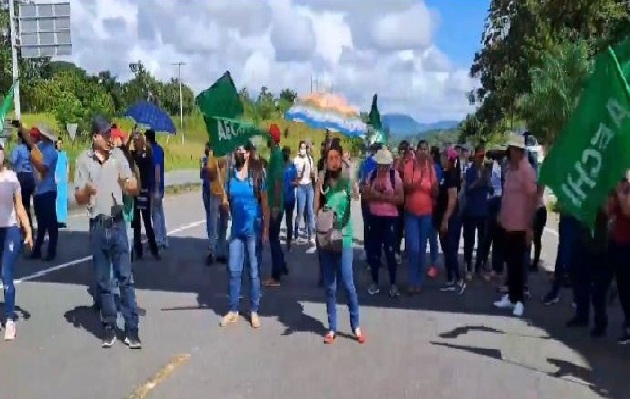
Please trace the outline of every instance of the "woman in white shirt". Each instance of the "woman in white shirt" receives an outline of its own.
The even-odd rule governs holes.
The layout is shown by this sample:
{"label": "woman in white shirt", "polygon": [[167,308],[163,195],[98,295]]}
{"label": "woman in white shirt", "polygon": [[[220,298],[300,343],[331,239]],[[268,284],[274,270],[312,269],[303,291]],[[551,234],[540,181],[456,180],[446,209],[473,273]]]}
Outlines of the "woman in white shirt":
{"label": "woman in white shirt", "polygon": [[308,153],[306,141],[300,141],[298,155],[294,158],[294,164],[298,174],[296,195],[297,209],[297,215],[295,222],[294,237],[296,241],[299,239],[299,229],[300,221],[304,218],[306,226],[306,236],[308,241],[311,245],[315,245],[314,232],[314,195],[315,165],[312,158]]}
{"label": "woman in white shirt", "polygon": [[6,168],[4,147],[0,146],[0,256],[1,272],[4,294],[4,307],[5,315],[4,323],[5,331],[4,340],[12,340],[16,337],[15,314],[15,298],[14,269],[24,241],[28,247],[32,247],[32,232],[27,214],[22,203],[20,183],[15,172]]}

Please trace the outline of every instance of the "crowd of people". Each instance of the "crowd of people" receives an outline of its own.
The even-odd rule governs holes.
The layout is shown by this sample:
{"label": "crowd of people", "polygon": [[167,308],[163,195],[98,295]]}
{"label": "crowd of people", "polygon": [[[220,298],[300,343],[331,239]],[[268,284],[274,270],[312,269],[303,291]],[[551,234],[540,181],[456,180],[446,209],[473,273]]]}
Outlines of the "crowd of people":
{"label": "crowd of people", "polygon": [[[527,151],[523,135],[510,134],[505,146],[492,147],[459,145],[436,148],[421,140],[415,148],[403,141],[395,153],[382,143],[373,145],[359,168],[340,142],[327,132],[316,163],[312,142],[300,141],[295,158],[288,147],[281,148],[281,130],[273,124],[268,131],[269,160],[262,159],[251,141],[225,156],[215,155],[209,142],[199,166],[208,242],[207,264],[224,263],[228,271],[228,307],[220,322],[221,327],[238,322],[243,274],[249,274],[249,322],[253,328],[260,328],[261,288],[280,288],[290,268],[285,255],[296,241],[307,244],[319,263],[319,285],[325,292],[328,326],[323,342],[331,345],[337,337],[337,290],[339,281],[346,291],[352,332],[358,343],[367,341],[360,324],[357,289],[355,283],[353,201],[360,201],[364,232],[364,252],[372,280],[367,289],[368,295],[380,294],[380,267],[386,263],[390,298],[400,296],[398,269],[402,263],[407,263],[406,295],[421,295],[427,278],[440,278],[440,247],[443,254],[444,283],[439,291],[464,295],[468,282],[476,278],[496,282],[501,295],[493,306],[510,310],[515,317],[523,316],[528,292],[528,272],[539,270],[543,233],[547,216],[543,186],[537,183],[538,160]],[[142,311],[136,302],[131,261],[142,258],[141,228],[144,224],[149,250],[156,260],[168,246],[162,203],[164,192],[164,153],[150,128],[142,134],[134,128],[128,138],[116,125],[98,116],[91,124],[92,145],[77,157],[73,195],[78,205],[86,206],[90,224],[89,238],[94,270],[93,300],[103,322],[102,346],[107,348],[115,344],[118,312],[123,315],[125,343],[134,350],[141,347],[138,315]],[[56,256],[57,231],[68,211],[58,211],[58,197],[67,191],[67,161],[59,162],[62,143],[44,125],[30,130],[20,129],[20,144],[13,153],[10,169],[0,162],[0,229],[3,286],[5,295],[5,339],[10,340],[16,337],[14,267],[23,242],[33,247],[31,257],[40,259],[45,234],[49,234],[47,260]],[[602,336],[607,330],[606,301],[613,277],[626,321],[619,343],[630,343],[630,273],[625,264],[630,255],[630,183],[626,175],[601,209],[594,230],[560,210],[559,243],[553,284],[543,301],[548,306],[557,302],[561,286],[569,279],[574,293],[575,314],[568,327],[588,327],[591,304],[594,312],[593,338]],[[268,245],[271,255],[269,278],[262,280],[263,247]],[[38,233],[34,242],[29,212],[32,192]],[[280,242],[282,219],[286,227],[286,246]],[[463,235],[464,265],[460,265],[458,254]],[[60,162],[66,170],[64,178],[58,173]]]}

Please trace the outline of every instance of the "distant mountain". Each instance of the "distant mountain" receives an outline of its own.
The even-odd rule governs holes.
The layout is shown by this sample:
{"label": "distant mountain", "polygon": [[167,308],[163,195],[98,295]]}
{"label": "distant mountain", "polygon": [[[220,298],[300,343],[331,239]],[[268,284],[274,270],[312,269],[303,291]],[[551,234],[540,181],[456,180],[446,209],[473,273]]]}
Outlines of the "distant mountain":
{"label": "distant mountain", "polygon": [[408,115],[402,114],[386,114],[381,117],[384,128],[388,129],[392,137],[403,137],[422,133],[433,130],[447,130],[455,128],[460,123],[457,121],[442,121],[431,123],[420,123]]}

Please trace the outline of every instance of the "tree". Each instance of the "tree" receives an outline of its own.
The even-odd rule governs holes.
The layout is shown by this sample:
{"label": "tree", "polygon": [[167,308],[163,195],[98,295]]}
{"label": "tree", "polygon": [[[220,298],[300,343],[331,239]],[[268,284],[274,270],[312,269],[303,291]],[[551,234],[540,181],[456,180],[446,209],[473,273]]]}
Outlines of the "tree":
{"label": "tree", "polygon": [[531,93],[523,95],[518,102],[518,109],[520,114],[525,121],[530,132],[540,140],[546,143],[553,143],[578,103],[582,90],[584,82],[592,70],[592,63],[589,58],[589,45],[584,39],[579,41],[561,43],[544,55],[541,67],[532,68],[530,72],[532,87]]}
{"label": "tree", "polygon": [[272,115],[276,110],[276,102],[272,93],[268,89],[267,87],[263,86],[261,89],[256,102],[256,120],[261,121],[265,121],[271,119]]}
{"label": "tree", "polygon": [[298,97],[297,92],[291,89],[286,88],[281,91],[279,95],[279,99],[287,102],[292,105]]}

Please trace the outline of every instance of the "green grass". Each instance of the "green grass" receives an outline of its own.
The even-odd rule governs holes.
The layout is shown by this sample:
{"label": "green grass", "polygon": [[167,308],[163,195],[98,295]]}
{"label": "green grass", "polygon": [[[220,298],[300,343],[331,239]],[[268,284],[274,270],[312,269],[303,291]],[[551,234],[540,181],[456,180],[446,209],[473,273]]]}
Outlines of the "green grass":
{"label": "green grass", "polygon": [[[184,118],[183,133],[171,136],[164,134],[158,134],[158,142],[163,146],[165,153],[165,164],[166,170],[196,169],[199,165],[199,159],[203,154],[204,146],[208,139],[204,122],[200,114]],[[311,140],[315,146],[315,156],[319,157],[319,145],[324,139],[324,131],[312,129],[301,123],[287,122],[279,116],[275,119],[261,122],[260,127],[267,130],[271,123],[276,123],[283,132],[286,127],[290,130],[287,138],[282,137],[281,146],[289,146],[293,154],[297,153],[298,145],[301,140]],[[71,170],[71,176],[73,176],[74,162],[77,156],[91,145],[91,138],[87,136],[76,137],[73,142],[65,130],[56,129],[56,133],[63,138],[65,149],[68,154]],[[45,123],[53,129],[58,126],[53,115],[41,113],[39,114],[26,114],[22,115],[23,124],[28,128],[41,123]],[[130,132],[134,124],[132,120],[125,118],[115,118],[114,121],[126,132]],[[263,157],[268,157],[268,150],[263,140],[258,140],[260,152]],[[340,135],[344,148],[351,149],[351,144],[350,140]],[[9,152],[16,141],[14,137],[7,141]],[[178,127],[180,118],[173,118]]]}

